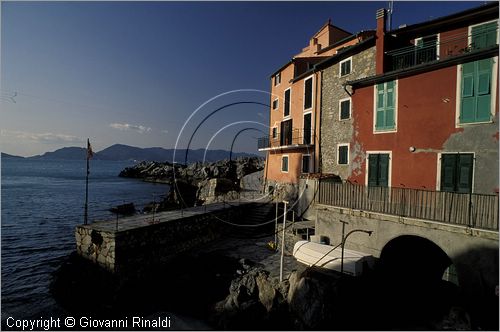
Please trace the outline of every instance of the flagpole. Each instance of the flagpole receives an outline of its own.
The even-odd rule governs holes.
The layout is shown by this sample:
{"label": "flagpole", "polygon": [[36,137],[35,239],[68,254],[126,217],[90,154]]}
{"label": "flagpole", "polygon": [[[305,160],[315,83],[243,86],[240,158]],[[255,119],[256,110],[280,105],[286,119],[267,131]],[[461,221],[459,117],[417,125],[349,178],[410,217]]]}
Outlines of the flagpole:
{"label": "flagpole", "polygon": [[84,222],[85,225],[89,224],[88,223],[88,187],[89,167],[89,151],[90,143],[88,138],[88,140],[86,158],[86,186],[85,203]]}

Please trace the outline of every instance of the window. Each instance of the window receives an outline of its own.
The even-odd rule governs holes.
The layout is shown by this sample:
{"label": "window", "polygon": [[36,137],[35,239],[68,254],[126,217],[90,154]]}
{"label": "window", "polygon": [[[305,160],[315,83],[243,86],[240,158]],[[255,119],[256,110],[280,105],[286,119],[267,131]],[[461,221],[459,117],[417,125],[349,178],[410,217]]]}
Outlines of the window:
{"label": "window", "polygon": [[302,173],[310,173],[311,156],[309,155],[303,155],[302,158]]}
{"label": "window", "polygon": [[303,131],[303,144],[309,145],[310,143],[311,145],[312,124],[311,117],[311,113],[306,113],[308,114],[304,114],[303,122],[304,126]]}
{"label": "window", "polygon": [[290,88],[286,90],[285,89],[284,98],[284,117],[286,117],[290,115],[290,104],[291,90]]}
{"label": "window", "polygon": [[436,60],[438,59],[438,35],[432,35],[415,39],[415,58],[416,64],[420,64]]}
{"label": "window", "polygon": [[339,116],[340,120],[345,120],[350,118],[351,116],[351,100],[349,97],[348,99],[340,100],[339,104],[340,114]]}
{"label": "window", "polygon": [[274,110],[278,108],[279,104],[279,103],[278,99],[274,99],[272,105],[272,109]]}
{"label": "window", "polygon": [[291,119],[286,121],[281,122],[280,142],[280,146],[291,145],[292,143],[292,121]]}
{"label": "window", "polygon": [[461,76],[460,106],[459,123],[462,124],[482,122],[487,122],[491,121],[491,90],[493,67],[493,59],[490,58],[464,64],[461,67]]}
{"label": "window", "polygon": [[312,99],[313,89],[313,79],[312,77],[307,79],[304,82],[304,110],[310,109],[312,106]]}
{"label": "window", "polygon": [[274,86],[276,86],[280,84],[281,82],[281,73],[277,73],[274,77]]}
{"label": "window", "polygon": [[288,172],[288,167],[289,157],[285,155],[286,156],[282,156],[282,162],[281,171],[284,172]]}
{"label": "window", "polygon": [[349,145],[347,144],[340,144],[338,145],[337,158],[337,163],[340,165],[347,165],[349,162]]}
{"label": "window", "polygon": [[278,127],[273,127],[272,130],[272,138],[275,139],[276,139],[278,135],[277,128]]}
{"label": "window", "polygon": [[457,192],[462,193],[470,193],[472,190],[472,185],[473,165],[474,155],[471,153],[458,154],[460,153],[455,153],[451,154],[441,154],[441,191]]}
{"label": "window", "polygon": [[497,21],[493,21],[479,25],[473,26],[470,28],[471,42],[471,49],[474,50],[482,49],[486,48],[491,47],[497,44],[497,35],[498,25]]}
{"label": "window", "polygon": [[395,122],[396,100],[395,91],[396,83],[395,81],[385,82],[386,83],[377,84],[375,89],[376,93],[376,101],[375,124],[375,131],[382,131],[391,130],[395,129]]}
{"label": "window", "polygon": [[351,73],[351,58],[349,58],[340,62],[340,75],[341,77],[347,75]]}
{"label": "window", "polygon": [[388,187],[389,171],[389,154],[378,153],[374,154],[368,154],[368,186]]}

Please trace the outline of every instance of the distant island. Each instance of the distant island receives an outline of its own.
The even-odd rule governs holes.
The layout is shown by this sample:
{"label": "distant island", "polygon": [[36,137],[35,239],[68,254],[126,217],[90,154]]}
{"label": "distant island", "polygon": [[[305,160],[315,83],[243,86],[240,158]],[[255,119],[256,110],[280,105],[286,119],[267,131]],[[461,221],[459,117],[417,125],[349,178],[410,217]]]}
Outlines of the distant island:
{"label": "distant island", "polygon": [[[175,149],[165,149],[160,147],[144,148],[135,147],[121,144],[115,144],[98,152],[94,152],[93,159],[99,160],[118,161],[168,161],[172,163]],[[23,159],[56,160],[82,160],[86,158],[87,149],[80,147],[65,147],[52,152],[47,152],[43,154],[30,157],[23,157],[7,154],[2,152],[1,157],[7,159]],[[223,150],[188,149],[187,158],[187,163],[202,161],[206,150],[205,162],[212,162],[229,158],[231,151]],[[185,163],[186,149],[177,149],[175,155],[176,162]],[[232,152],[232,158],[245,157],[254,157],[259,155],[242,152]]]}

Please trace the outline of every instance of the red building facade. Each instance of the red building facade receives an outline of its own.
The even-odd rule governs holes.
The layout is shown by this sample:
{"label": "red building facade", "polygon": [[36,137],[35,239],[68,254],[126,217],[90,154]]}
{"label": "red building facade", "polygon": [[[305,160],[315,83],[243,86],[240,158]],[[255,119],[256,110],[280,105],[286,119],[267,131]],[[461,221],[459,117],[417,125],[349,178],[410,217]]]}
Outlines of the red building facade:
{"label": "red building facade", "polygon": [[363,185],[396,187],[493,194],[498,190],[498,2],[432,21],[385,32],[385,10],[377,12],[376,75],[347,83],[351,89],[354,132],[350,145],[351,170],[347,180]]}

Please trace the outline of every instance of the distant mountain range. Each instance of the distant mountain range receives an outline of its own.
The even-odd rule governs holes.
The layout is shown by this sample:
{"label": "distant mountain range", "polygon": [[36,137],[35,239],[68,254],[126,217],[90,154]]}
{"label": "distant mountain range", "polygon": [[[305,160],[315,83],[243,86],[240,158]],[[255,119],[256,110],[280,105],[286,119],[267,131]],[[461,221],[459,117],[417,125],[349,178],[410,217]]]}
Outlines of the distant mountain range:
{"label": "distant mountain range", "polygon": [[[158,147],[148,148],[141,148],[120,144],[116,144],[98,152],[94,152],[93,159],[100,160],[123,161],[127,160],[142,161],[167,161],[171,162],[173,159],[174,149],[166,149]],[[82,160],[86,158],[86,149],[79,147],[65,147],[52,152],[47,152],[42,155],[28,157],[27,158],[1,153],[1,158],[12,159],[30,159],[53,160]],[[206,155],[206,161],[211,162],[229,158],[230,151],[224,150],[207,150]],[[189,149],[187,157],[188,162],[202,161],[205,149]],[[185,158],[186,153],[186,149],[177,149],[175,157],[177,162],[183,163]],[[233,152],[232,158],[258,156],[254,154],[239,152]]]}

